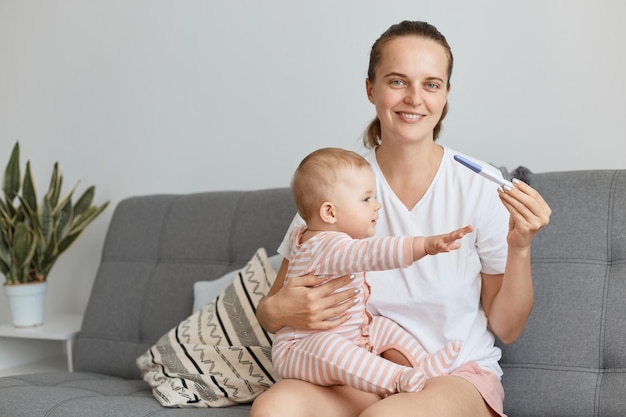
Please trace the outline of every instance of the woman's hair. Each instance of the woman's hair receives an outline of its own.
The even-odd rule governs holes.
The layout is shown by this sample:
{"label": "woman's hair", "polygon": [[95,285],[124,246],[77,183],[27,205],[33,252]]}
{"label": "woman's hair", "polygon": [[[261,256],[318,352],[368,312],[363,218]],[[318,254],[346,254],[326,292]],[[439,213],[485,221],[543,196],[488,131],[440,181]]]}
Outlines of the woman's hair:
{"label": "woman's hair", "polygon": [[[447,88],[450,89],[450,79],[452,74],[453,62],[453,57],[451,49],[445,37],[432,25],[426,22],[420,21],[403,21],[388,28],[376,41],[371,48],[369,65],[368,70],[368,78],[370,82],[374,82],[376,75],[376,71],[380,63],[385,45],[390,41],[396,38],[401,37],[413,36],[434,41],[440,45],[446,50],[448,57],[448,75]],[[365,131],[363,139],[364,145],[368,148],[374,148],[381,144],[381,128],[379,118],[375,117]],[[442,128],[441,124],[447,113],[449,107],[446,103],[439,121],[433,130],[433,136],[436,141]]]}
{"label": "woman's hair", "polygon": [[347,169],[370,167],[366,159],[362,156],[355,152],[339,148],[321,148],[311,153],[302,160],[294,174],[291,183],[291,189],[295,204],[299,214],[306,222],[317,213],[323,202],[328,201],[335,185],[341,178],[341,171]]}

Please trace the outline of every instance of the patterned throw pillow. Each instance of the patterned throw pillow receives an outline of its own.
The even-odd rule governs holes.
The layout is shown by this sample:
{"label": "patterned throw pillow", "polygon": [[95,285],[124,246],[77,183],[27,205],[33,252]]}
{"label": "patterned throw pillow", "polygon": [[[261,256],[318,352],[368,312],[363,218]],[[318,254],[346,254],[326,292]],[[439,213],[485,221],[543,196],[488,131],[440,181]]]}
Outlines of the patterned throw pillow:
{"label": "patterned throw pillow", "polygon": [[276,275],[264,249],[260,248],[231,284],[213,301],[183,321],[163,336],[145,353],[136,360],[145,381],[151,386],[153,394],[160,404],[166,407],[222,407],[251,401],[279,379],[271,361],[271,346],[273,335],[264,331],[255,318],[256,306],[272,285]]}

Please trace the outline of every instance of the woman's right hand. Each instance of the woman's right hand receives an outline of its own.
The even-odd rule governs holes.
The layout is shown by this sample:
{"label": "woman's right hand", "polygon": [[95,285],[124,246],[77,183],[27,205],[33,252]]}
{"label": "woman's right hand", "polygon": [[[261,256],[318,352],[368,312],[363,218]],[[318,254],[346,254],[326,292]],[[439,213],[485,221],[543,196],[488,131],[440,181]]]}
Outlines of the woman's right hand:
{"label": "woman's right hand", "polygon": [[348,286],[352,279],[349,275],[334,279],[324,279],[311,275],[292,278],[284,285],[285,274],[288,266],[288,261],[284,259],[275,281],[267,296],[262,300],[257,308],[257,319],[264,329],[275,334],[281,327],[286,326],[303,330],[326,330],[334,328],[340,325],[350,318],[345,312],[356,303],[360,301],[358,290],[348,289],[334,293],[341,287]]}

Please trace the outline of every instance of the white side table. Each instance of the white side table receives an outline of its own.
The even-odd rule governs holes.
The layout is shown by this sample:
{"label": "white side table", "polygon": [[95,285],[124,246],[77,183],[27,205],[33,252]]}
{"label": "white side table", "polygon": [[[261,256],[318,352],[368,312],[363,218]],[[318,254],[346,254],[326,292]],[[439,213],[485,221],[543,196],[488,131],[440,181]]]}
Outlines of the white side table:
{"label": "white side table", "polygon": [[68,370],[73,373],[73,366],[72,349],[74,340],[81,327],[83,315],[66,315],[58,315],[45,317],[43,326],[24,328],[15,328],[12,324],[0,323],[0,337],[24,339],[53,340],[64,342],[66,347]]}

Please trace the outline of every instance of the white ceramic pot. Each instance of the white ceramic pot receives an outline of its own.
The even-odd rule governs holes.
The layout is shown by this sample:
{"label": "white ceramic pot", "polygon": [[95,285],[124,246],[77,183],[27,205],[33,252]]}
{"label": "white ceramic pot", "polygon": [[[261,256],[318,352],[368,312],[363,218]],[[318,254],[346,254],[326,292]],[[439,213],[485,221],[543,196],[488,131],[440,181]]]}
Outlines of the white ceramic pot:
{"label": "white ceramic pot", "polygon": [[44,320],[44,315],[47,286],[47,282],[32,283],[16,285],[4,285],[4,290],[8,301],[13,325],[16,327],[31,327],[43,325]]}

